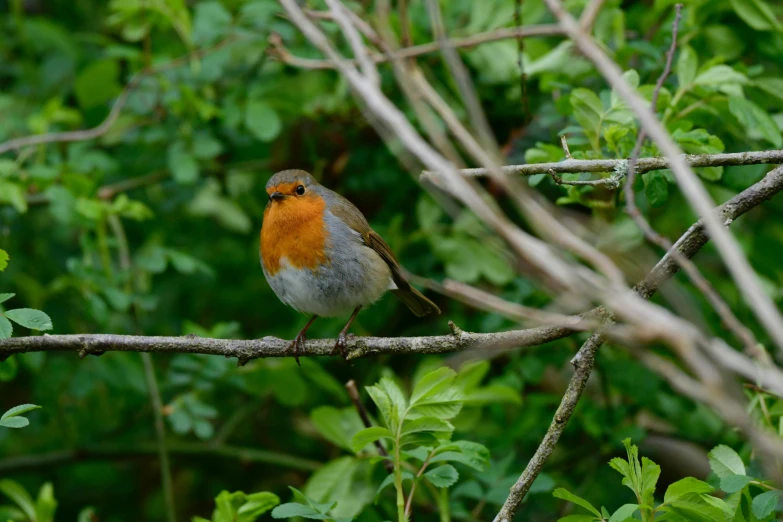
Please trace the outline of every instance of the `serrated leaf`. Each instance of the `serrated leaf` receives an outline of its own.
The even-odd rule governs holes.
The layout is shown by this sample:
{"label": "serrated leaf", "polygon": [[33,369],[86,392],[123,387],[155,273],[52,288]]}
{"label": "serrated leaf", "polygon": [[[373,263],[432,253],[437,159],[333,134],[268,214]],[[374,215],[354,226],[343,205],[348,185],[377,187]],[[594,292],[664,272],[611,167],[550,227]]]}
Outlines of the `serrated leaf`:
{"label": "serrated leaf", "polygon": [[5,412],[0,419],[4,419],[20,415],[27,412],[32,410],[41,408],[41,406],[32,404],[23,404],[12,408]]}
{"label": "serrated leaf", "polygon": [[593,513],[598,519],[602,518],[601,513],[589,502],[563,488],[558,488],[553,492],[553,496],[576,504]]}
{"label": "serrated leaf", "polygon": [[390,400],[391,404],[390,416],[392,421],[391,427],[394,429],[402,422],[407,406],[407,402],[402,391],[396,383],[392,379],[385,377],[378,382],[377,386],[384,391]]}
{"label": "serrated leaf", "polygon": [[775,510],[782,491],[776,490],[771,490],[756,496],[751,503],[751,507],[754,515],[759,519],[763,519],[771,514]]}
{"label": "serrated leaf", "polygon": [[429,471],[425,472],[423,476],[434,486],[440,488],[447,488],[454,484],[458,480],[459,476],[458,471],[452,466],[447,464],[438,467]]}
{"label": "serrated leaf", "polygon": [[36,330],[48,330],[52,329],[52,322],[48,315],[41,311],[27,308],[7,310],[3,315],[7,318],[22,326]]}
{"label": "serrated leaf", "polygon": [[668,183],[664,175],[659,171],[653,171],[643,175],[645,194],[652,207],[658,207],[663,205],[666,201],[668,197]]}
{"label": "serrated leaf", "polygon": [[694,80],[694,85],[699,85],[718,88],[727,85],[743,85],[748,83],[748,78],[743,74],[736,71],[731,67],[727,65],[715,65],[697,76]]}
{"label": "serrated leaf", "polygon": [[[378,496],[386,487],[393,484],[396,476],[392,473],[387,476],[382,482],[379,486],[375,494],[376,503]],[[414,475],[409,471],[403,469],[402,474],[403,485],[406,480],[410,481],[414,480]]]}
{"label": "serrated leaf", "polygon": [[239,522],[254,522],[258,517],[277,506],[280,502],[279,497],[273,493],[269,492],[257,492],[246,496],[246,503],[241,506],[237,512],[239,516]]}
{"label": "serrated leaf", "polygon": [[442,436],[442,434],[450,435],[454,430],[454,426],[447,422],[441,419],[433,417],[423,417],[411,420],[407,420],[402,424],[401,435],[403,436],[414,433],[421,432],[433,432],[437,434],[436,436]]}
{"label": "serrated leaf", "polygon": [[751,477],[744,475],[732,475],[721,478],[720,483],[720,489],[727,493],[733,493],[741,490],[754,479]]}
{"label": "serrated leaf", "polygon": [[411,396],[410,403],[412,406],[424,399],[433,395],[440,393],[451,385],[457,375],[455,371],[447,367],[441,367],[423,376],[415,386]]}
{"label": "serrated leaf", "polygon": [[632,517],[632,516],[639,508],[639,504],[625,504],[619,508],[613,513],[609,519],[609,522],[623,522],[627,519]]}
{"label": "serrated leaf", "polygon": [[462,392],[452,387],[447,389],[440,393],[425,398],[420,400],[415,407],[411,408],[410,415],[412,418],[426,416],[436,417],[442,419],[450,419],[456,416],[462,408],[464,401],[464,396]]}
{"label": "serrated leaf", "polygon": [[710,466],[713,472],[721,479],[731,475],[746,475],[744,463],[738,454],[730,447],[723,445],[719,445],[712,449],[708,454]]}
{"label": "serrated leaf", "polygon": [[386,425],[392,428],[394,420],[392,416],[392,403],[388,394],[378,386],[369,386],[365,388],[373,401],[376,405]]}
{"label": "serrated leaf", "polygon": [[475,469],[479,471],[483,471],[489,461],[490,453],[486,447],[478,443],[467,441],[456,441],[447,444],[448,450],[436,453],[430,460],[431,463],[446,461],[459,462]]}
{"label": "serrated leaf", "polygon": [[367,445],[383,438],[393,439],[393,435],[387,428],[381,427],[370,427],[356,433],[352,439],[351,446],[354,452],[358,453],[360,451]]}
{"label": "serrated leaf", "polygon": [[669,485],[665,493],[664,498],[664,503],[670,503],[687,494],[694,493],[702,494],[703,493],[710,493],[714,491],[713,487],[705,482],[692,477],[687,477]]}

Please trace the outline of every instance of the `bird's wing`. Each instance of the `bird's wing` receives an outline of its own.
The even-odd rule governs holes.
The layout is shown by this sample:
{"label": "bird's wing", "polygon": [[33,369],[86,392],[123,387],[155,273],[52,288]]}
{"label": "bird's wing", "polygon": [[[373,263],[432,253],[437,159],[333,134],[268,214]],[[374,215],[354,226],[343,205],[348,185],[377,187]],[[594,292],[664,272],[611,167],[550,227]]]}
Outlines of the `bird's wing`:
{"label": "bird's wing", "polygon": [[398,289],[406,290],[411,287],[404,275],[401,267],[391,249],[381,236],[372,229],[366,219],[356,206],[346,199],[338,194],[333,193],[333,199],[330,211],[345,223],[353,230],[360,234],[365,245],[372,249],[384,260],[391,270],[393,280]]}

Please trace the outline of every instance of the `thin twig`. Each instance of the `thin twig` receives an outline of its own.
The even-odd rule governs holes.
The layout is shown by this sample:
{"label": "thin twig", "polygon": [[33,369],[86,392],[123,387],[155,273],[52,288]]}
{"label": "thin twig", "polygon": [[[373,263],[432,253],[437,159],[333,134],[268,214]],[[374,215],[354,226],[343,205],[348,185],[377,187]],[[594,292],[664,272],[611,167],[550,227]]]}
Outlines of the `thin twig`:
{"label": "thin twig", "polygon": [[621,178],[618,174],[614,174],[606,178],[603,178],[591,180],[565,180],[561,177],[551,168],[548,173],[556,184],[564,185],[583,186],[597,186],[604,185],[609,189],[615,189],[619,187]]}
{"label": "thin twig", "polygon": [[590,33],[605,1],[606,0],[591,0],[586,7],[585,7],[579,20],[580,25],[584,31]]}
{"label": "thin twig", "polygon": [[[524,39],[517,36],[517,60],[520,77],[521,100],[523,112],[523,118],[522,122],[523,126],[527,126],[532,119],[532,114],[530,107],[527,84],[527,75],[524,69]],[[522,6],[523,0],[515,0],[514,18],[516,27],[523,27],[522,12]]]}
{"label": "thin twig", "polygon": [[563,149],[565,156],[567,160],[572,160],[573,158],[570,152],[570,150],[567,141],[567,136],[564,134],[560,136],[561,141],[561,145]]}
{"label": "thin twig", "polygon": [[413,42],[412,41],[408,11],[407,0],[398,0],[398,8],[401,39],[401,43],[403,47],[411,47]]}
{"label": "thin twig", "polygon": [[[592,172],[613,172],[624,175],[628,170],[629,159],[597,159],[593,160],[579,159],[569,159],[559,162],[541,163],[501,166],[502,173],[526,176],[541,174],[549,174],[550,169],[558,174],[567,173]],[[686,163],[692,167],[742,166],[761,164],[776,164],[783,163],[783,149],[781,150],[753,151],[715,154],[687,155],[682,156]],[[670,169],[671,165],[668,159],[664,157],[639,158],[635,167],[638,174],[656,170]],[[458,170],[461,175],[468,177],[484,177],[490,174],[488,168],[471,168]],[[443,176],[437,171],[424,170],[421,175],[422,180],[429,180],[437,183]]]}
{"label": "thin twig", "polygon": [[162,402],[157,380],[152,359],[150,353],[141,353],[154,416],[157,445],[161,471],[162,483],[166,507],[167,520],[170,522],[176,522],[176,513],[171,469],[166,441],[165,427],[163,417]]}
{"label": "thin twig", "polygon": [[[344,385],[365,427],[368,428],[372,427],[372,423],[369,417],[368,413],[361,400],[355,381],[351,379]],[[394,473],[394,467],[393,463],[389,458],[388,452],[380,441],[376,439],[375,444],[379,454],[384,457],[383,464],[389,474]]]}
{"label": "thin twig", "polygon": [[185,64],[191,59],[205,56],[220,49],[233,42],[238,38],[235,34],[212,46],[177,58],[151,68],[146,68],[134,75],[117,98],[106,118],[98,125],[90,129],[56,133],[49,133],[13,139],[0,144],[0,154],[13,150],[19,150],[25,147],[50,143],[55,143],[83,141],[97,138],[107,133],[118,119],[127,102],[130,95],[141,83],[146,77],[157,74],[169,69]]}
{"label": "thin twig", "polygon": [[[462,48],[470,48],[481,44],[515,38],[523,38],[562,35],[562,31],[557,24],[544,24],[524,27],[504,28],[465,37],[449,39],[448,46]],[[293,55],[283,44],[279,35],[274,34],[269,37],[270,47],[269,51],[273,57],[289,65],[306,69],[333,69],[337,68],[333,60],[303,58]],[[395,58],[404,59],[431,53],[439,51],[439,46],[437,41],[400,49],[394,52],[393,58],[381,53],[372,53],[369,58],[376,63],[382,63]]]}

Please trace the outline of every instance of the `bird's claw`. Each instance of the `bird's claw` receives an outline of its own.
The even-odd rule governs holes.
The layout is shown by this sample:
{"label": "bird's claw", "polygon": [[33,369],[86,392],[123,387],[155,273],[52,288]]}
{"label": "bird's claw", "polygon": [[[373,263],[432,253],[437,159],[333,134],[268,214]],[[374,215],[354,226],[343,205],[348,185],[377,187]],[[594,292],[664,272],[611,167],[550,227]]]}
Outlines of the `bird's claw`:
{"label": "bird's claw", "polygon": [[304,350],[306,339],[306,332],[299,332],[295,338],[292,341],[286,350],[289,354],[292,350],[296,362],[298,366],[301,366],[299,359],[300,353]]}
{"label": "bird's claw", "polygon": [[348,336],[344,333],[341,332],[338,336],[334,347],[330,353],[332,356],[338,353],[347,361],[347,340]]}

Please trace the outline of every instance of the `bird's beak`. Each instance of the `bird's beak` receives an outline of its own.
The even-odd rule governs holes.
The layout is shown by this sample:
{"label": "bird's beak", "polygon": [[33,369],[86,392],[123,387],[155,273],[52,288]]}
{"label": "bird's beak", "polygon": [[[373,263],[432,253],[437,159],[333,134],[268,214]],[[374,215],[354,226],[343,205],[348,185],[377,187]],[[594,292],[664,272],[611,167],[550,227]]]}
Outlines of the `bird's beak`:
{"label": "bird's beak", "polygon": [[269,196],[269,200],[272,201],[278,201],[284,199],[286,196],[282,193],[277,191],[272,193]]}

